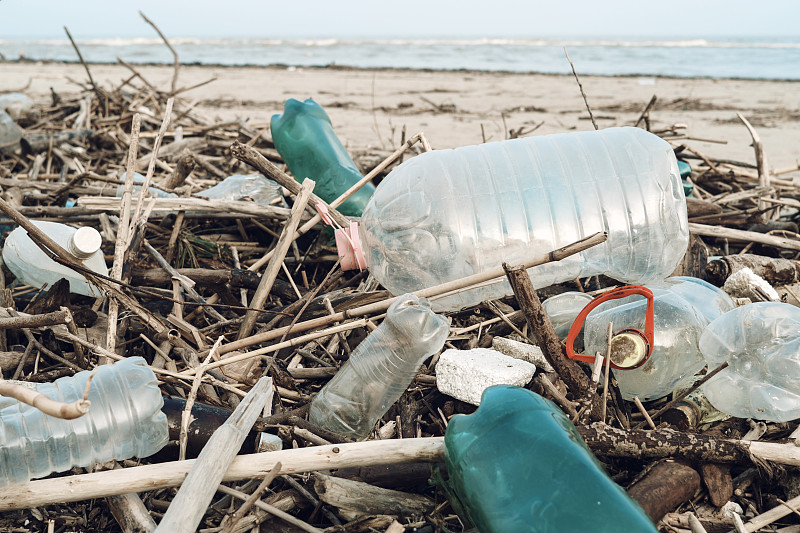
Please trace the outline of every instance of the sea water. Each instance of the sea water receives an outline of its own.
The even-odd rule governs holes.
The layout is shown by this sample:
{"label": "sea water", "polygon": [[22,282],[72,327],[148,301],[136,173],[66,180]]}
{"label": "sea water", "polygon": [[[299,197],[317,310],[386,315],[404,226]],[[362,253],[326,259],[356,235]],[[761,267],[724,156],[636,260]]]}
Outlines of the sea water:
{"label": "sea water", "polygon": [[[242,38],[193,38],[171,37],[170,41],[184,63],[227,65],[284,65],[290,68],[344,66],[363,68],[453,69],[567,74],[571,72],[564,55],[565,47],[581,74],[770,79],[800,79],[800,35],[762,38],[737,37],[705,39],[647,38],[450,38],[318,38],[296,39]],[[172,63],[173,57],[159,38],[126,38],[97,39],[86,38],[76,40],[86,61],[116,63],[118,56],[131,63]],[[40,60],[76,61],[77,57],[67,39],[0,38],[0,53],[8,59],[26,58]]]}

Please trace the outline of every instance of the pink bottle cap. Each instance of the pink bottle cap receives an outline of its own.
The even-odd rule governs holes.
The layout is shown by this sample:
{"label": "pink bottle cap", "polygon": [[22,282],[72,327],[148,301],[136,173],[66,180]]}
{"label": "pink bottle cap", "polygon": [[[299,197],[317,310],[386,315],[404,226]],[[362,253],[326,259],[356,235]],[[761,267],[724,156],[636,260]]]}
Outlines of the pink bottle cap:
{"label": "pink bottle cap", "polygon": [[341,261],[341,268],[344,270],[352,270],[357,268],[360,270],[366,269],[366,263],[358,233],[358,224],[352,221],[349,228],[343,228],[335,229],[335,236],[338,254]]}
{"label": "pink bottle cap", "polygon": [[330,216],[326,205],[320,201],[315,206],[323,222],[328,225],[334,228],[334,232],[340,264],[342,270],[366,269],[366,262],[361,245],[360,238],[358,234],[358,224],[351,221],[348,228],[337,227],[338,225]]}

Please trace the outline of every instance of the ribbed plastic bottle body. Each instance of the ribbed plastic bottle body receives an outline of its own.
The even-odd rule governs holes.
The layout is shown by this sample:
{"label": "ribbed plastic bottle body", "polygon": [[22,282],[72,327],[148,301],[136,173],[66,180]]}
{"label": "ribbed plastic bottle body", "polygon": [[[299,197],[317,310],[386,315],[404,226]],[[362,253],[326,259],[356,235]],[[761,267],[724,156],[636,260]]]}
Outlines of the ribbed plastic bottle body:
{"label": "ribbed plastic bottle body", "polygon": [[[103,296],[102,290],[95,286],[89,284],[84,276],[69,268],[56,262],[43,252],[31,239],[25,229],[18,227],[7,236],[2,251],[3,260],[14,275],[26,284],[39,288],[45,285],[51,286],[61,278],[66,278],[69,282],[71,292],[95,297]],[[77,229],[63,224],[44,221],[30,221],[63,248],[69,251],[69,242]],[[81,262],[84,266],[99,274],[108,276],[108,270],[102,251],[99,250],[94,254]]]}
{"label": "ribbed plastic bottle body", "polygon": [[[65,420],[49,416],[30,406],[15,401],[0,410],[0,485],[21,482],[76,467],[84,467],[107,461],[149,456],[161,449],[168,441],[168,427],[166,417],[161,411],[163,400],[154,375],[141,357],[132,357],[110,365],[101,365],[91,383],[89,397],[91,404],[88,414],[73,420]],[[59,379],[52,383],[38,384],[36,390],[52,399],[67,402],[82,398],[90,372],[84,371],[73,376]]]}
{"label": "ribbed plastic bottle body", "polygon": [[[598,131],[541,136],[425,153],[406,161],[382,181],[362,215],[360,234],[370,272],[394,294],[409,292],[536,256],[566,245],[599,231],[607,231],[609,240],[582,253],[529,270],[536,288],[583,276],[603,273],[630,284],[666,278],[683,257],[689,239],[686,206],[674,153],[668,143],[639,128],[612,128]],[[512,293],[507,281],[460,293],[435,303],[436,309],[457,309]]]}
{"label": "ribbed plastic bottle body", "polygon": [[470,415],[456,415],[450,421],[445,436],[445,457],[450,483],[470,519],[481,533],[557,533],[587,531],[606,533],[654,533],[656,529],[645,513],[622,488],[611,480],[585,445],[572,424],[554,404],[531,391],[506,385],[495,385],[486,389],[477,412]]}
{"label": "ribbed plastic bottle body", "polygon": [[[641,367],[628,370],[613,370],[623,398],[630,400],[635,396],[644,401],[664,397],[689,380],[706,365],[698,346],[700,335],[709,323],[734,307],[734,303],[726,293],[702,280],[686,277],[672,277],[658,283],[645,285],[654,293],[654,346],[650,359]],[[613,322],[614,333],[631,328],[645,332],[646,300],[638,295],[605,302],[592,311],[586,318],[584,335],[585,353],[592,354],[599,352],[605,355],[607,348],[607,330],[609,322]]]}
{"label": "ribbed plastic bottle body", "polygon": [[713,406],[725,413],[742,418],[752,418],[777,422],[786,422],[800,417],[800,315],[800,309],[790,304],[775,302],[760,302],[746,305],[730,311],[709,324],[700,339],[700,348],[709,365],[715,367],[727,361],[730,365],[703,385],[702,389]]}
{"label": "ribbed plastic bottle body", "polygon": [[[271,131],[275,145],[295,178],[301,182],[306,178],[311,178],[316,182],[314,193],[328,203],[335,200],[363,177],[350,156],[333,130],[330,119],[322,107],[311,99],[301,102],[294,99],[290,99],[285,102],[283,115],[273,115],[271,122]],[[337,210],[348,216],[360,216],[375,189],[373,185],[368,183],[342,204]]]}
{"label": "ribbed plastic bottle body", "polygon": [[432,312],[426,300],[409,294],[404,295],[391,306],[383,323],[364,340],[351,354],[349,359],[312,401],[309,411],[309,420],[322,427],[358,439],[365,438],[378,420],[401,396],[413,379],[422,362],[442,348],[449,331],[450,320]]}

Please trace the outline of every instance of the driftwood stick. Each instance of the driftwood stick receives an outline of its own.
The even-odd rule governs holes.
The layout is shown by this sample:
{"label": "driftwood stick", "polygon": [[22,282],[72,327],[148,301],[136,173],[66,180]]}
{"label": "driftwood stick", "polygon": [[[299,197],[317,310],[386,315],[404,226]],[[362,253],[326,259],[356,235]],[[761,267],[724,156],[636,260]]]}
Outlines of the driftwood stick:
{"label": "driftwood stick", "polygon": [[91,381],[95,372],[92,372],[87,380],[83,398],[67,403],[56,401],[33,389],[14,384],[4,380],[0,380],[0,395],[10,397],[35,408],[50,416],[67,420],[72,420],[81,417],[89,411],[91,403],[88,399]]}
{"label": "driftwood stick", "polygon": [[94,81],[88,66],[83,57],[77,45],[71,35],[67,27],[64,25],[64,29],[73,47],[77,54],[79,59],[85,70],[89,79],[90,84],[92,85],[93,89],[99,100],[102,99],[102,93]]}
{"label": "driftwood stick", "polygon": [[[128,239],[130,240],[142,211],[150,183],[154,173],[157,156],[164,136],[171,120],[171,115],[174,103],[174,99],[170,97],[167,101],[163,119],[157,135],[154,141],[153,148],[148,169],[137,198],[136,207],[130,224]],[[128,242],[126,247],[130,248],[130,242]]]}
{"label": "driftwood stick", "polygon": [[655,430],[642,430],[638,429],[624,430],[597,423],[586,426],[578,426],[578,430],[587,445],[599,456],[644,459],[659,459],[673,457],[697,461],[724,463],[751,464],[754,460],[763,464],[767,461],[796,466],[800,466],[800,449],[792,443],[785,444],[766,442],[724,439],[714,435],[685,433],[668,428],[659,428]]}
{"label": "driftwood stick", "polygon": [[257,310],[263,308],[271,290],[273,284],[279,273],[285,257],[291,245],[296,230],[299,225],[301,216],[305,210],[315,185],[315,181],[306,178],[303,183],[297,195],[291,211],[291,215],[283,229],[275,248],[275,252],[270,261],[250,302],[250,307],[255,309],[247,311],[239,330],[237,339],[242,339],[250,335],[260,312]]}
{"label": "driftwood stick", "polygon": [[261,497],[275,478],[280,472],[281,465],[279,461],[262,481],[256,489],[233,514],[221,533],[232,533],[237,524]]}
{"label": "driftwood stick", "polygon": [[701,480],[699,473],[689,466],[680,462],[665,461],[656,465],[642,478],[627,489],[628,494],[639,503],[651,519],[657,523],[668,512],[676,508],[693,497],[696,491],[700,488]]}
{"label": "driftwood stick", "polygon": [[596,122],[589,104],[581,82],[574,65],[569,56],[566,47],[564,49],[565,55],[571,67],[574,76],[579,87],[580,92],[582,96],[590,118],[595,130],[598,130],[599,128]]}
{"label": "driftwood stick", "polygon": [[[302,521],[278,508],[260,500],[254,502],[255,506],[281,519],[288,523],[293,525],[300,529],[309,533],[323,533],[323,530],[314,527]],[[224,485],[219,485],[218,491],[238,498],[244,500],[248,499],[248,495],[239,491],[230,488]]]}
{"label": "driftwood stick", "polygon": [[657,101],[657,95],[654,94],[648,103],[640,114],[638,118],[634,124],[634,127],[638,127],[644,119],[648,130],[649,130],[649,122],[647,118],[649,116],[649,112],[652,107]]}
{"label": "driftwood stick", "polygon": [[[138,148],[141,120],[141,115],[137,112],[132,119],[131,133],[127,164],[125,184],[120,202],[119,223],[118,227],[112,268],[109,274],[114,279],[121,280],[126,246],[129,234],[131,199],[135,171],[134,167]],[[106,348],[113,353],[116,349],[117,321],[119,306],[119,302],[112,296],[109,300],[108,317],[108,326],[106,340]]]}
{"label": "driftwood stick", "polygon": [[[439,462],[444,459],[444,437],[422,438],[371,441],[275,451],[239,456],[234,459],[221,481],[233,481],[263,477],[280,461],[283,475],[360,466]],[[179,461],[40,480],[18,484],[0,489],[0,511],[28,508],[60,502],[80,501],[109,495],[148,491],[179,486],[199,459]]]}
{"label": "driftwood stick", "polygon": [[[755,153],[756,164],[758,171],[759,187],[767,189],[770,185],[770,178],[768,165],[766,156],[764,152],[763,145],[759,135],[755,129],[750,123],[742,114],[737,112],[737,116],[743,123],[748,130],[752,139],[753,146]],[[759,199],[759,209],[764,209],[769,206],[763,200]]]}
{"label": "driftwood stick", "polygon": [[[232,201],[203,198],[152,198],[154,213],[185,211],[189,213],[195,212],[228,213],[247,215],[260,218],[281,219],[287,219],[290,213],[290,209],[269,205],[265,206],[245,201]],[[77,203],[88,212],[108,212],[116,214],[121,210],[121,198],[83,196],[78,198]]]}
{"label": "driftwood stick", "polygon": [[800,507],[800,496],[797,496],[753,518],[744,525],[744,530],[748,532],[755,532],[792,513],[794,508]]}
{"label": "driftwood stick", "polygon": [[707,533],[707,531],[702,525],[700,521],[693,513],[689,513],[688,518],[688,524],[692,532],[693,533]]}
{"label": "driftwood stick", "polygon": [[689,229],[691,233],[697,235],[720,238],[724,238],[735,241],[753,242],[766,245],[798,251],[800,251],[800,240],[786,238],[763,234],[756,232],[723,227],[713,226],[695,223],[689,223]]}
{"label": "driftwood stick", "polygon": [[28,315],[13,317],[0,317],[0,329],[36,328],[61,324],[65,324],[72,319],[71,314],[67,308],[62,308],[61,310],[49,313],[34,315]]}
{"label": "driftwood stick", "polygon": [[211,499],[256,419],[263,408],[267,398],[267,391],[272,385],[272,378],[262,377],[241,402],[223,425],[217,429],[201,452],[156,530],[164,533],[183,532],[189,533],[195,531],[203,516]]}
{"label": "driftwood stick", "polygon": [[[388,299],[320,318],[297,323],[291,326],[291,332],[300,332],[348,319],[386,311],[398,297]],[[529,268],[549,262],[561,260],[606,241],[607,237],[606,233],[599,232],[579,241],[558,249],[532,258],[519,264],[525,268]],[[418,296],[428,298],[462,288],[467,287],[505,276],[505,270],[500,266],[487,271],[418,291],[414,293]],[[221,347],[220,353],[225,353],[280,337],[289,332],[289,327],[276,328],[266,332],[235,341]]]}
{"label": "driftwood stick", "polygon": [[[247,352],[231,356],[216,362],[209,363],[208,370],[253,358],[259,356],[286,348],[301,345],[313,340],[357,328],[367,327],[368,320],[363,318],[355,320],[336,326],[284,341],[268,346]],[[187,377],[193,375],[197,369],[187,369],[182,377]],[[219,350],[222,353],[223,346]]]}
{"label": "driftwood stick", "polygon": [[[184,276],[180,275],[152,245],[145,239],[143,244],[145,248],[153,257],[156,261],[164,270],[168,271],[173,278],[178,280],[185,291],[189,296],[197,302],[205,305],[206,301],[193,287],[194,282]],[[202,307],[211,317],[218,321],[224,321],[227,319],[217,311],[211,305]]]}
{"label": "driftwood stick", "polygon": [[138,13],[159,35],[174,57],[174,71],[171,86],[171,92],[173,95],[176,91],[176,88],[180,64],[177,52],[176,52],[167,39],[155,23],[148,19],[142,11]]}
{"label": "driftwood stick", "polygon": [[576,398],[589,397],[591,402],[591,414],[593,420],[602,420],[602,406],[589,378],[582,370],[576,362],[567,358],[564,345],[559,338],[543,307],[533,286],[526,268],[521,266],[512,266],[507,263],[503,263],[503,268],[510,283],[520,308],[525,316],[531,331],[547,360],[555,370]]}
{"label": "driftwood stick", "polygon": [[179,460],[185,459],[188,439],[188,430],[190,422],[192,408],[195,402],[198,391],[201,384],[203,375],[209,362],[213,357],[224,337],[220,336],[211,349],[204,362],[197,369],[185,406],[181,416],[181,422],[179,434]]}
{"label": "driftwood stick", "polygon": [[149,533],[155,531],[156,525],[147,508],[142,501],[138,494],[125,494],[110,497],[106,499],[110,510],[112,514],[124,533]]}

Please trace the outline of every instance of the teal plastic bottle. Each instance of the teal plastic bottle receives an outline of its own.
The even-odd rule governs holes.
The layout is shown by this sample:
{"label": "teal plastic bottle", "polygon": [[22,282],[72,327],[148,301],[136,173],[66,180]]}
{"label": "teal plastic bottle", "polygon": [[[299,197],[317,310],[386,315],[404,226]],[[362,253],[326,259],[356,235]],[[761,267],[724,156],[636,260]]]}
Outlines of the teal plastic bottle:
{"label": "teal plastic bottle", "polygon": [[584,533],[656,533],[657,529],[643,510],[620,486],[613,482],[583,442],[576,429],[555,404],[527,389],[505,385],[496,385],[485,389],[479,409],[471,415],[456,415],[451,420],[445,434],[445,458],[450,484],[468,518],[481,533]]}
{"label": "teal plastic bottle", "polygon": [[[274,144],[294,177],[301,183],[306,177],[316,181],[314,193],[328,203],[332,202],[363,177],[345,148],[334,132],[330,119],[322,107],[311,99],[302,102],[291,98],[284,103],[284,113],[273,115],[271,119],[271,130]],[[359,216],[376,188],[369,182],[341,205],[338,210],[347,216]]]}

